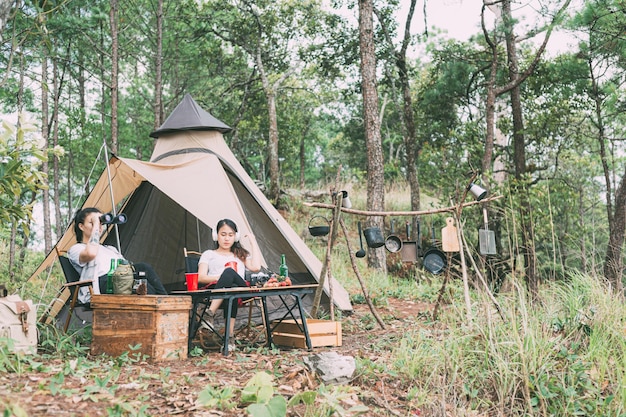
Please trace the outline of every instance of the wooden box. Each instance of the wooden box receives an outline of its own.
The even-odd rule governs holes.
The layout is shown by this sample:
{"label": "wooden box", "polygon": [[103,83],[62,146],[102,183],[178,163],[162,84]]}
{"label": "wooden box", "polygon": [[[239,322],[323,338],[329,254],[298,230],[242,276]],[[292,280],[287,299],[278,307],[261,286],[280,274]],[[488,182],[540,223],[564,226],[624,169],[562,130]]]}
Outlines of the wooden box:
{"label": "wooden box", "polygon": [[[342,333],[341,322],[312,319],[307,319],[307,325],[311,341],[312,347],[331,346],[342,346]],[[305,337],[294,320],[285,320],[276,327],[272,334],[273,342],[277,345],[302,348],[307,348]]]}
{"label": "wooden box", "polygon": [[[93,295],[90,303],[93,310],[93,319],[91,353],[96,356],[103,353],[113,356],[118,356],[127,351],[138,352],[149,355],[152,360],[165,360],[186,359],[188,354],[188,328],[191,305],[191,296],[145,295]],[[133,347],[141,343],[140,349],[131,351],[129,345]]]}

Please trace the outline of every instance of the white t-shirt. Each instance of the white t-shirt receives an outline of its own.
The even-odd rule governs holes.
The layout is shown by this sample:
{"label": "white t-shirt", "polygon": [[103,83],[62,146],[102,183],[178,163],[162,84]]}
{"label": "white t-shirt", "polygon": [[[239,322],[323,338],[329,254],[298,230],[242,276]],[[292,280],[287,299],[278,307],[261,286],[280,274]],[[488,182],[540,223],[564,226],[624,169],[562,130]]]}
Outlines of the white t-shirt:
{"label": "white t-shirt", "polygon": [[[107,274],[110,269],[111,259],[124,259],[114,246],[101,245],[96,256],[92,261],[85,263],[80,263],[80,254],[85,248],[87,244],[81,243],[77,243],[70,248],[67,253],[68,258],[80,274],[80,280],[93,280],[93,290],[94,294],[100,294],[99,282],[98,277]],[[88,302],[90,298],[88,288],[82,287],[78,298],[82,302]]]}
{"label": "white t-shirt", "polygon": [[219,253],[214,250],[208,250],[203,252],[199,260],[198,264],[208,264],[208,276],[220,276],[225,269],[225,265],[229,262],[236,262],[237,266],[237,272],[243,279],[245,276],[245,263],[235,256],[232,252],[228,254],[223,254]]}

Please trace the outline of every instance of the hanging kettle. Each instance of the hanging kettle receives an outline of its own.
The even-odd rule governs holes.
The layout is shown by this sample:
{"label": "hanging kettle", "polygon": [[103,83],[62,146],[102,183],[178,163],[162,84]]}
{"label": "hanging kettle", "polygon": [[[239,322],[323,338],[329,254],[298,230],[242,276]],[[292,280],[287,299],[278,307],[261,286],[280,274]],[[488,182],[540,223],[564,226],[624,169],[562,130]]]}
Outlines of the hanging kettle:
{"label": "hanging kettle", "polygon": [[[317,237],[321,236],[325,236],[329,233],[330,229],[330,223],[325,217],[317,215],[312,217],[309,221],[308,227],[310,235]],[[323,219],[326,224],[320,225],[311,225],[312,221],[317,218]]]}

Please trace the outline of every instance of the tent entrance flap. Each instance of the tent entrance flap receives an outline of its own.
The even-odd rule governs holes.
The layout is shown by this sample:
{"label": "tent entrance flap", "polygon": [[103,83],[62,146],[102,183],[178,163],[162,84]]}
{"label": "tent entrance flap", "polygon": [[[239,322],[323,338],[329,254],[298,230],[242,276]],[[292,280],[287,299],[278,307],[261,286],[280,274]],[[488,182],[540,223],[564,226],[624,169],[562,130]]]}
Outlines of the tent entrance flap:
{"label": "tent entrance flap", "polygon": [[[160,277],[165,287],[169,291],[184,289],[184,259],[182,247],[195,250],[205,250],[212,244],[211,235],[211,229],[200,221],[182,206],[170,198],[149,182],[144,181],[139,187],[127,203],[124,211],[128,218],[127,223],[120,227],[120,236],[122,252],[125,257],[134,262],[147,262],[152,266]],[[104,243],[108,244],[114,236],[109,236]],[[198,241],[203,246],[197,249]]]}

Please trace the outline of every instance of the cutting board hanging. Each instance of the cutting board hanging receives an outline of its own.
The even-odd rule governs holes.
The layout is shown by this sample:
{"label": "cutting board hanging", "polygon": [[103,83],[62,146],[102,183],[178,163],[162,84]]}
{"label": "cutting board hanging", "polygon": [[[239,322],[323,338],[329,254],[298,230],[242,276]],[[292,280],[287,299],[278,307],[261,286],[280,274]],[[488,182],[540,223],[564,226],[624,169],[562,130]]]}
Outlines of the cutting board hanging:
{"label": "cutting board hanging", "polygon": [[447,224],[442,230],[442,250],[445,252],[459,252],[460,250],[458,238],[457,229],[454,224],[454,220],[451,216],[445,219]]}
{"label": "cutting board hanging", "polygon": [[481,255],[493,255],[497,254],[495,240],[495,235],[494,231],[489,230],[488,223],[487,208],[483,206],[483,211],[484,229],[479,229],[479,250]]}

